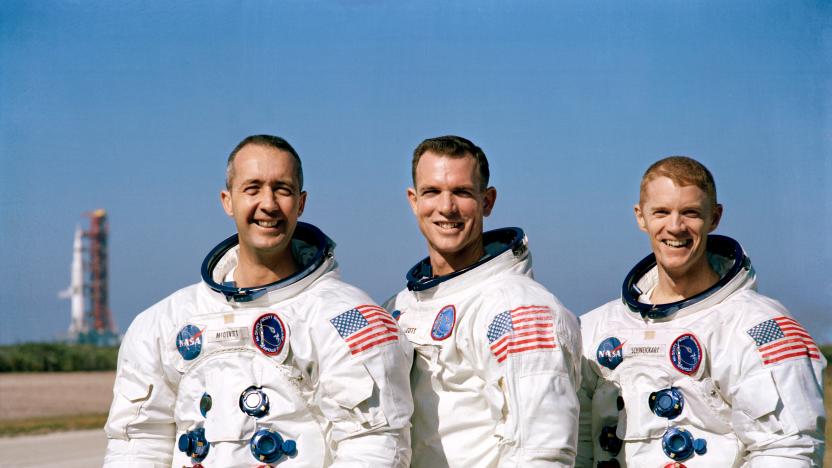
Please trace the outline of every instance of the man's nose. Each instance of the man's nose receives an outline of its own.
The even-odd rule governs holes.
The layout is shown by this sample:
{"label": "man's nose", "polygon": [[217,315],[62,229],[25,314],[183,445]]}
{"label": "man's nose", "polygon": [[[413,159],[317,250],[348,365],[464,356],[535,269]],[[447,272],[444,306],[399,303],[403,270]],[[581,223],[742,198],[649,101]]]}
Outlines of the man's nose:
{"label": "man's nose", "polygon": [[261,199],[259,204],[260,208],[266,211],[274,211],[280,208],[276,200],[276,193],[272,191],[263,189]]}
{"label": "man's nose", "polygon": [[673,232],[682,232],[685,228],[683,217],[678,213],[672,213],[670,216],[668,228]]}
{"label": "man's nose", "polygon": [[453,194],[446,192],[442,192],[440,195],[439,206],[440,212],[444,214],[453,213],[456,211],[456,205],[455,200]]}

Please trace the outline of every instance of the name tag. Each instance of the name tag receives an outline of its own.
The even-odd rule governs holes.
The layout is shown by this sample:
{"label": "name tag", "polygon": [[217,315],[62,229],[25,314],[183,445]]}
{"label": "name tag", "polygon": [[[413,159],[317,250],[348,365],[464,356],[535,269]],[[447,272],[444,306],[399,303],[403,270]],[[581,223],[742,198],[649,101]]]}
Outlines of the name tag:
{"label": "name tag", "polygon": [[244,341],[247,336],[247,328],[225,328],[221,329],[212,330],[208,334],[208,340],[212,342],[223,343],[235,343]]}
{"label": "name tag", "polygon": [[625,357],[630,356],[634,357],[645,356],[651,356],[662,357],[667,355],[667,348],[666,344],[634,344],[624,347],[624,353]]}

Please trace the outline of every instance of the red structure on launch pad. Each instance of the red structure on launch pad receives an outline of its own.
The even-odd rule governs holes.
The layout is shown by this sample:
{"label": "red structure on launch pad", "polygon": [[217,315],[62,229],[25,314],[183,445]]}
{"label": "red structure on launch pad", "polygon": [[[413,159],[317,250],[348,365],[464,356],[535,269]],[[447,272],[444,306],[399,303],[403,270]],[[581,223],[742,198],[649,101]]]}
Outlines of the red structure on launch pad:
{"label": "red structure on launch pad", "polygon": [[[90,221],[90,228],[83,232],[80,227],[76,228],[70,287],[61,293],[62,297],[72,300],[71,322],[68,334],[71,340],[78,342],[106,346],[118,344],[118,336],[108,303],[108,251],[107,247],[108,227],[106,212],[102,208],[86,214]],[[85,247],[82,239],[87,239]]]}
{"label": "red structure on launch pad", "polygon": [[90,218],[90,229],[83,234],[89,241],[88,247],[90,272],[89,279],[90,316],[92,323],[88,335],[97,344],[106,344],[99,341],[107,341],[115,336],[115,327],[108,304],[108,295],[107,242],[108,228],[106,212],[102,208],[86,215]]}

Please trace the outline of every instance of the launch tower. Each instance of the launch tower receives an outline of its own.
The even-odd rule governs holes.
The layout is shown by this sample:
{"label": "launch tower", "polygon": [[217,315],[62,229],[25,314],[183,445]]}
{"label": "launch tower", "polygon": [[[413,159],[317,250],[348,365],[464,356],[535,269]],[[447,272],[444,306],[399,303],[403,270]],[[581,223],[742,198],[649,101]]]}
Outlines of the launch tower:
{"label": "launch tower", "polygon": [[[73,259],[71,269],[71,283],[69,288],[61,293],[61,297],[71,299],[71,323],[68,331],[70,340],[82,343],[87,343],[104,346],[117,344],[118,338],[115,325],[108,304],[107,240],[108,230],[107,218],[105,210],[99,209],[86,214],[90,220],[89,230],[83,231],[77,226],[73,247]],[[87,246],[85,249],[82,239],[87,239]]]}

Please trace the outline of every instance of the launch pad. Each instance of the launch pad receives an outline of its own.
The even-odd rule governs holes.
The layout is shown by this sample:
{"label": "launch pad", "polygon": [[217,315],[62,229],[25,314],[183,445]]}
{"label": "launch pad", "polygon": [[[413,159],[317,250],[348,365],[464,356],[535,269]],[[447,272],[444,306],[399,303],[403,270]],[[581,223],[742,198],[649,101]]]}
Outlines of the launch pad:
{"label": "launch pad", "polygon": [[118,344],[119,338],[108,304],[108,274],[107,247],[108,227],[106,211],[102,208],[86,214],[90,222],[88,230],[83,231],[79,225],[76,229],[73,247],[73,259],[71,269],[71,283],[68,289],[61,292],[60,296],[71,300],[71,319],[68,335],[69,341],[100,346],[112,346]]}

